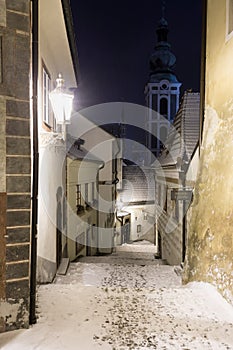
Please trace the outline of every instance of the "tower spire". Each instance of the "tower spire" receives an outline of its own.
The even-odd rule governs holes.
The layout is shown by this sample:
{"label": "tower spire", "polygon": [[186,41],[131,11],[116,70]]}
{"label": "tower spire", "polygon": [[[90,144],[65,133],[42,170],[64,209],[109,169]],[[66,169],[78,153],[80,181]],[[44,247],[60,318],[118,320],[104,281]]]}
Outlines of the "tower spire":
{"label": "tower spire", "polygon": [[166,0],[162,0],[162,18],[165,18],[166,4]]}
{"label": "tower spire", "polygon": [[[181,82],[179,82],[173,69],[176,61],[176,57],[171,50],[171,46],[168,40],[168,23],[165,17],[165,14],[167,2],[165,0],[161,0],[160,3],[162,12],[158,24],[156,31],[157,37],[157,42],[150,58],[150,77],[145,90],[147,105],[149,107],[147,119],[146,119],[148,135],[147,144],[148,149],[155,155],[158,156],[161,149],[161,141],[163,144],[166,135],[169,129],[169,123],[172,123],[179,106],[179,99]],[[153,115],[152,110],[157,111],[163,118],[158,119],[158,122],[156,123]],[[149,162],[152,162],[153,158],[149,155]]]}

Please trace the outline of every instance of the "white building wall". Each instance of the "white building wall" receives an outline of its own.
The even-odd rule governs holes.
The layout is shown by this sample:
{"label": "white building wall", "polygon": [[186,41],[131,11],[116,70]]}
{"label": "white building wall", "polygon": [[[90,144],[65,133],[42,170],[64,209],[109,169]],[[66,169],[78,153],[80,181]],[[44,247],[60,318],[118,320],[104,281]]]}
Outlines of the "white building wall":
{"label": "white building wall", "polygon": [[43,283],[52,281],[53,278],[56,272],[56,245],[57,223],[59,219],[63,226],[63,218],[57,218],[58,203],[60,202],[61,206],[61,211],[63,214],[63,200],[66,191],[65,180],[65,151],[63,143],[61,142],[57,146],[46,144],[40,146],[39,171],[39,181],[38,212],[38,245],[37,249],[38,253],[38,262],[37,273],[39,282]]}
{"label": "white building wall", "polygon": [[131,214],[131,231],[130,238],[133,242],[134,241],[142,239],[147,239],[152,242],[150,243],[155,243],[154,229],[155,219],[155,206],[153,205],[144,205],[142,206],[128,206],[126,210]]}
{"label": "white building wall", "polygon": [[[98,230],[92,226],[97,227],[98,221],[97,216],[97,212],[92,204],[97,194],[95,190],[94,199],[89,196],[91,207],[88,209],[85,208],[85,184],[89,184],[90,194],[91,196],[91,184],[94,182],[96,186],[96,175],[98,172],[99,166],[99,162],[90,162],[83,160],[72,160],[68,157],[67,162],[67,226],[68,248],[68,257],[72,260],[76,259],[79,256],[83,256],[87,255],[87,244],[90,248],[88,254],[93,255],[97,252],[98,238]],[[77,184],[81,185],[81,190],[82,194],[81,203],[84,207],[84,211],[77,213]],[[83,244],[83,249],[77,252],[76,251],[76,243]]]}
{"label": "white building wall", "polygon": [[[59,200],[59,208],[63,214],[64,196],[66,192],[65,181],[65,172],[64,168],[65,160],[65,143],[62,139],[62,135],[55,133],[44,125],[43,120],[43,91],[42,68],[45,64],[51,79],[51,90],[55,88],[55,81],[59,73],[62,73],[64,79],[67,87],[76,87],[76,79],[71,56],[66,30],[61,1],[53,0],[41,0],[39,3],[39,31],[38,66],[38,107],[39,149],[39,187],[38,210],[38,246],[37,250],[38,254],[38,281],[43,283],[47,282],[51,282],[56,272],[56,259],[57,251],[56,247],[57,225],[57,219],[56,214]],[[57,190],[59,195],[57,200]]]}
{"label": "white building wall", "polygon": [[[118,165],[120,164],[121,152],[120,146],[114,137],[113,137],[102,129],[98,127],[93,123],[77,112],[73,115],[71,124],[68,129],[69,133],[74,137],[79,137],[85,140],[84,148],[103,161],[103,163],[99,172],[99,180],[102,184],[99,185],[98,204],[99,215],[98,220],[98,249],[100,253],[111,253],[113,245],[114,225],[115,203],[115,185],[110,183],[114,180],[116,174],[113,173],[113,168],[112,159],[117,156],[118,160]],[[107,185],[103,183],[107,181]],[[121,173],[119,175],[121,178]]]}

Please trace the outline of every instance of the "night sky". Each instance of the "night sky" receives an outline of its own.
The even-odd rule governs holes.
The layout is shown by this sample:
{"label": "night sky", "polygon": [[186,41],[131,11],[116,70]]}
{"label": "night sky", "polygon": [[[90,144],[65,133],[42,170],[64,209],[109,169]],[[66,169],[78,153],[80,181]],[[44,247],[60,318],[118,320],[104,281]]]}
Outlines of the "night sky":
{"label": "night sky", "polygon": [[[149,58],[154,49],[156,42],[156,28],[162,12],[161,7],[161,0],[149,0],[137,2],[130,0],[109,1],[105,0],[96,1],[90,0],[70,0],[73,13],[79,59],[80,71],[78,93],[78,109],[100,103],[124,101],[144,105],[144,88],[149,76]],[[200,69],[201,25],[201,0],[166,0],[166,16],[169,26],[168,40],[172,46],[172,50],[177,58],[175,72],[178,78],[182,83],[182,92],[191,88],[195,91],[199,91]]]}

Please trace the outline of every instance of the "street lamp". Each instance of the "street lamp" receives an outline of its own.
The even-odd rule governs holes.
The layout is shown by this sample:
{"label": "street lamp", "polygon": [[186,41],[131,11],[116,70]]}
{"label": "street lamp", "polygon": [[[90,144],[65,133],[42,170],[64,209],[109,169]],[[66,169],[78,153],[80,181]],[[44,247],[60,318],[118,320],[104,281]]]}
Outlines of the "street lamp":
{"label": "street lamp", "polygon": [[64,79],[63,79],[61,74],[59,74],[57,79],[56,80],[56,84],[57,84],[56,88],[52,91],[51,91],[49,96],[54,114],[56,121],[56,123],[62,125],[66,124],[70,124],[72,109],[74,95],[65,89],[64,83]]}

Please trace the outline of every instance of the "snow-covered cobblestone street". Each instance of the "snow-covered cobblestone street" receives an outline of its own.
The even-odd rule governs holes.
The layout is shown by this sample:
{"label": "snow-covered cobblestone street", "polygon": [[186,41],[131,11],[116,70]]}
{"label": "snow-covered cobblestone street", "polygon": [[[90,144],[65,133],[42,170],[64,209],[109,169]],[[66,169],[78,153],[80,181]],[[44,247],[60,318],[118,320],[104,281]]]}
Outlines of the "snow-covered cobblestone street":
{"label": "snow-covered cobblestone street", "polygon": [[138,350],[149,349],[169,350],[175,349],[190,350],[233,349],[233,307],[224,300],[211,285],[200,283],[193,283],[182,287],[180,278],[174,271],[174,267],[163,265],[153,258],[152,254],[144,254],[120,252],[110,257],[97,257],[83,258],[79,262],[71,264],[66,276],[58,276],[53,284],[40,286],[38,290],[38,323],[28,330],[15,331],[0,335],[0,348],[4,350],[72,350],[113,349],[117,350],[130,349]]}

